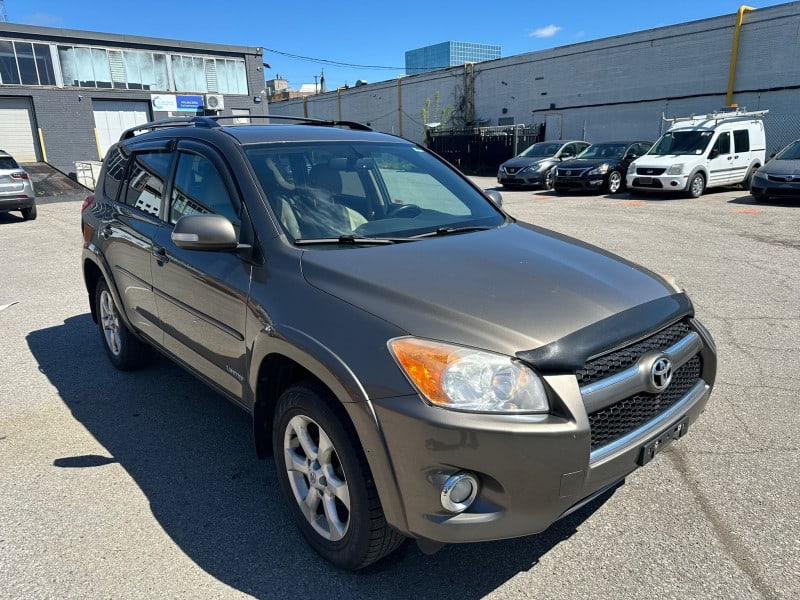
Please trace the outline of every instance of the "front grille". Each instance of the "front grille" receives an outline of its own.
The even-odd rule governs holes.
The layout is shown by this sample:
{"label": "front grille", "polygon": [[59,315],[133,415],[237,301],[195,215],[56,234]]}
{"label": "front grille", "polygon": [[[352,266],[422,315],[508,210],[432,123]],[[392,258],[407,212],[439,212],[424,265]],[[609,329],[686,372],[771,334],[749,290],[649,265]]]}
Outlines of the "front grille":
{"label": "front grille", "polygon": [[702,362],[698,354],[676,371],[669,386],[661,394],[642,393],[629,397],[590,415],[589,420],[591,431],[591,451],[611,443],[645,424],[674,405],[695,385],[701,374]]}
{"label": "front grille", "polygon": [[683,320],[672,325],[643,340],[621,349],[617,350],[587,361],[583,369],[575,372],[580,386],[585,386],[598,380],[606,378],[635,364],[642,355],[651,350],[663,350],[686,336],[691,330],[687,321]]}
{"label": "front grille", "polygon": [[800,183],[800,175],[773,175],[771,174],[767,177],[769,181],[777,182],[790,183]]}
{"label": "front grille", "polygon": [[658,176],[663,174],[667,170],[664,168],[640,167],[636,167],[634,174],[650,176]]}
{"label": "front grille", "polygon": [[506,167],[504,168],[507,173],[511,175],[514,175],[521,169],[517,167]]}
{"label": "front grille", "polygon": [[633,185],[637,187],[654,188],[663,189],[663,186],[660,180],[656,179],[645,180],[638,178],[634,178]]}

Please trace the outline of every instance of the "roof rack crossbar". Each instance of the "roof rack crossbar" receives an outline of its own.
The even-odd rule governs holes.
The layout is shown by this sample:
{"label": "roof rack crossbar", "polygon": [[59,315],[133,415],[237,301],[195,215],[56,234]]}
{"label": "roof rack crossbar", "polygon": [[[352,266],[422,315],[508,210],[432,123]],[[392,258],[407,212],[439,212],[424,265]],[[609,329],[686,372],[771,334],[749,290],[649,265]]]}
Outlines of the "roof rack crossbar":
{"label": "roof rack crossbar", "polygon": [[362,123],[344,120],[327,120],[304,117],[300,117],[285,115],[276,115],[270,114],[268,115],[221,115],[206,117],[208,119],[214,121],[233,119],[244,119],[285,120],[298,122],[298,124],[334,127],[344,127],[355,130],[364,131],[374,131],[371,127]]}
{"label": "roof rack crossbar", "polygon": [[155,130],[165,128],[187,126],[196,126],[210,128],[216,128],[221,126],[216,121],[208,117],[196,116],[190,117],[176,117],[159,120],[141,124],[128,129],[122,132],[118,141],[122,141],[134,137],[137,133]]}

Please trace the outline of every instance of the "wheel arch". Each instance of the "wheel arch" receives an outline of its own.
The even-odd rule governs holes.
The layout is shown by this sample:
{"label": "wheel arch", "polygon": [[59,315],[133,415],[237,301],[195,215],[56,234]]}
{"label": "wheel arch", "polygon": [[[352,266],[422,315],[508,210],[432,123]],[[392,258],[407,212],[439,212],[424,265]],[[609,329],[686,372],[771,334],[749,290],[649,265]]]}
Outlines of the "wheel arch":
{"label": "wheel arch", "polygon": [[[385,440],[370,400],[354,373],[326,347],[318,345],[312,350],[273,333],[256,343],[254,366],[259,365],[250,372],[253,395],[252,426],[257,456],[263,459],[272,455],[272,431],[277,403],[282,393],[292,385],[305,381],[311,381],[326,388],[336,400],[331,407],[338,417],[349,421],[356,436],[356,440],[366,457],[387,521],[400,531],[407,531],[407,521],[401,504],[399,490]],[[290,330],[296,334],[305,335],[296,330]],[[318,354],[324,352],[326,361]]]}

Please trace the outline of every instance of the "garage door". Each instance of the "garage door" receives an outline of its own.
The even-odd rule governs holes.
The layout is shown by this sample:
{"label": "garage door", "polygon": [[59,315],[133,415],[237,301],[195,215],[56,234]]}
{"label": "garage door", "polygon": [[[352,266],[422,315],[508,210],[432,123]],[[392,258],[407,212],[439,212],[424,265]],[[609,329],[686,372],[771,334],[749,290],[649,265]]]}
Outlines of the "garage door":
{"label": "garage door", "polygon": [[25,98],[0,98],[0,148],[12,155],[19,162],[34,162],[38,160],[36,150],[31,107],[29,100]]}
{"label": "garage door", "polygon": [[101,158],[105,157],[106,151],[112,144],[117,142],[122,132],[132,127],[149,121],[149,102],[129,101],[105,101],[93,100],[93,106],[95,125],[97,129]]}

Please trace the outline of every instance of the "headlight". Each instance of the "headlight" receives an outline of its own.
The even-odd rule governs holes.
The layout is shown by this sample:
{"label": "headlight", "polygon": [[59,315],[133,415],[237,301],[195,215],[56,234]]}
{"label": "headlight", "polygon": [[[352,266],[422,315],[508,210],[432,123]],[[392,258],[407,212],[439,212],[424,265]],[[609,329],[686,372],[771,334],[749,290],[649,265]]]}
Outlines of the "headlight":
{"label": "headlight", "polygon": [[542,169],[544,165],[543,163],[535,163],[537,164],[530,165],[522,169],[521,172],[536,172],[542,170]]}
{"label": "headlight", "polygon": [[516,413],[545,413],[549,411],[549,405],[542,381],[538,375],[525,365],[505,356],[449,344],[414,338],[405,337],[389,340],[388,346],[393,356],[411,382],[428,401],[437,406],[454,410],[477,412]]}
{"label": "headlight", "polygon": [[588,173],[588,175],[602,175],[606,174],[609,168],[608,164],[604,163],[604,164],[598,166],[592,169]]}
{"label": "headlight", "polygon": [[666,173],[668,175],[680,175],[683,173],[684,165],[683,163],[677,163],[679,164],[674,164],[669,167]]}

